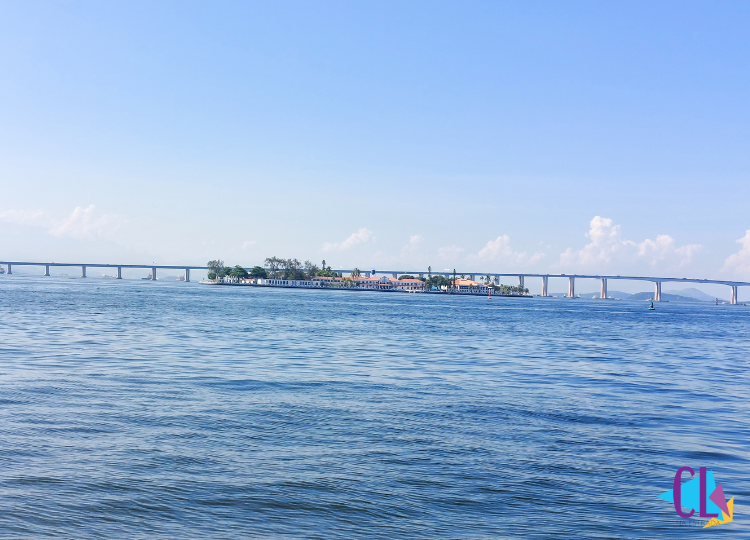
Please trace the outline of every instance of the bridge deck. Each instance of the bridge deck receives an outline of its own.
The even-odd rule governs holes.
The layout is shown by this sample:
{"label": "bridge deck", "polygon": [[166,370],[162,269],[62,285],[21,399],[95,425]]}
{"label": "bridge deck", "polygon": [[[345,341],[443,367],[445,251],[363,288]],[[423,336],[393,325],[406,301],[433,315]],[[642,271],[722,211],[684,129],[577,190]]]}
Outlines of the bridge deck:
{"label": "bridge deck", "polygon": [[[562,274],[540,273],[523,273],[471,272],[461,272],[455,271],[455,275],[473,276],[510,277],[568,278],[581,279],[633,280],[656,282],[677,282],[707,284],[717,284],[731,286],[750,286],[750,282],[694,278],[687,278],[648,276],[632,276],[596,274]],[[161,269],[184,270],[208,270],[208,266],[178,265],[138,264],[87,263],[38,262],[22,261],[0,261],[1,265],[22,266],[79,267],[100,268]],[[373,270],[359,271],[364,274],[383,275],[427,275],[426,270],[416,271]],[[444,272],[434,271],[430,274],[448,277],[454,276],[454,272]],[[355,269],[333,269],[343,274],[351,274]]]}

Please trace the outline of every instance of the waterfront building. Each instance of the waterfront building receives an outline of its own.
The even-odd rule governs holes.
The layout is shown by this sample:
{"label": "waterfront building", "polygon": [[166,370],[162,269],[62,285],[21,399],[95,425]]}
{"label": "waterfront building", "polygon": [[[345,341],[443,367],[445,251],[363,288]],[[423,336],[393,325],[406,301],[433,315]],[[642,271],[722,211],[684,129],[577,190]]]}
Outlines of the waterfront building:
{"label": "waterfront building", "polygon": [[368,289],[389,290],[393,288],[389,278],[382,276],[383,277],[375,276],[370,277],[360,276],[352,276],[351,279],[355,287]]}
{"label": "waterfront building", "polygon": [[457,279],[454,283],[455,290],[459,293],[476,294],[489,294],[489,286],[476,281],[463,279]]}
{"label": "waterfront building", "polygon": [[258,285],[282,287],[302,287],[306,288],[317,287],[321,287],[321,282],[314,280],[297,280],[275,279],[266,279],[258,278],[255,284]]}
{"label": "waterfront building", "polygon": [[316,286],[323,287],[343,287],[343,278],[339,277],[317,276],[312,278],[312,281],[316,283]]}
{"label": "waterfront building", "polygon": [[408,292],[424,292],[425,288],[425,283],[419,279],[415,279],[411,278],[403,279],[389,278],[389,280],[393,289],[396,290]]}

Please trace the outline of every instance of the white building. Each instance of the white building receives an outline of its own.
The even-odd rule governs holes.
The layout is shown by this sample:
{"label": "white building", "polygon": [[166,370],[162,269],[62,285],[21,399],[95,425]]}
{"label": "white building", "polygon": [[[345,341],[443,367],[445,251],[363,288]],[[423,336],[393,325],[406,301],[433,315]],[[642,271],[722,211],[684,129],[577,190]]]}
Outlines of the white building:
{"label": "white building", "polygon": [[388,278],[394,290],[402,291],[407,292],[424,292],[425,288],[425,283],[419,279],[411,278],[400,279],[392,278]]}
{"label": "white building", "polygon": [[472,280],[458,279],[453,282],[457,293],[474,294],[489,294],[490,290],[489,286]]}

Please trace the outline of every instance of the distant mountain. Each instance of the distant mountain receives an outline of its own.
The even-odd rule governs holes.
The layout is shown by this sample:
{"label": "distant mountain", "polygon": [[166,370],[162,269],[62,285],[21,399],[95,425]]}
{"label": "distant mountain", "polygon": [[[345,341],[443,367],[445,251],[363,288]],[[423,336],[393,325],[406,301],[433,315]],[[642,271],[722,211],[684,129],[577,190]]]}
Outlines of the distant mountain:
{"label": "distant mountain", "polygon": [[[617,299],[624,299],[629,298],[632,294],[619,291],[608,290],[607,296]],[[577,293],[577,296],[590,299],[599,297],[599,292],[589,292],[585,293]],[[567,295],[567,292],[556,292],[548,293],[552,296],[562,297]]]}
{"label": "distant mountain", "polygon": [[[661,297],[661,301],[678,302],[702,302],[705,300],[700,300],[691,296],[672,294],[662,292]],[[628,300],[649,300],[653,298],[654,294],[653,292],[641,292],[630,296]],[[715,297],[710,297],[710,301],[715,301]]]}
{"label": "distant mountain", "polygon": [[[694,288],[688,288],[680,290],[675,290],[663,291],[663,294],[666,293],[679,296],[693,298],[697,300],[702,301],[715,302],[716,297],[706,294],[701,291]],[[719,300],[722,301],[721,297]]]}
{"label": "distant mountain", "polygon": [[[632,294],[619,291],[608,290],[607,296],[617,299],[624,299],[629,298]],[[599,292],[591,292],[587,293],[581,293],[578,295],[582,298],[599,298]]]}
{"label": "distant mountain", "polygon": [[[686,301],[691,302],[695,301],[708,302],[714,302],[716,298],[694,288],[688,288],[681,290],[675,290],[663,291],[661,296],[664,301],[682,302]],[[608,290],[608,297],[612,297],[616,299],[641,300],[650,300],[653,296],[653,291],[633,294],[620,291]],[[599,292],[579,293],[580,298],[599,298]],[[549,294],[552,296],[564,297],[568,292],[559,292]],[[719,298],[719,301],[727,301]]]}

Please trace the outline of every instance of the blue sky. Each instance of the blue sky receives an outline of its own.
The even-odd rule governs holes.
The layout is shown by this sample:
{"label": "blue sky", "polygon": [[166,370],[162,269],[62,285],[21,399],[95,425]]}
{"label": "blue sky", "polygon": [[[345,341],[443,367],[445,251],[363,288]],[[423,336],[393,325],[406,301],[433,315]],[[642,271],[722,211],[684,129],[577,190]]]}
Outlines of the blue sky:
{"label": "blue sky", "polygon": [[534,2],[337,2],[0,2],[0,258],[179,263],[200,263],[219,257],[230,263],[255,264],[272,255],[371,268],[459,268],[495,271],[612,271],[750,280],[750,101],[750,4],[739,2]]}

